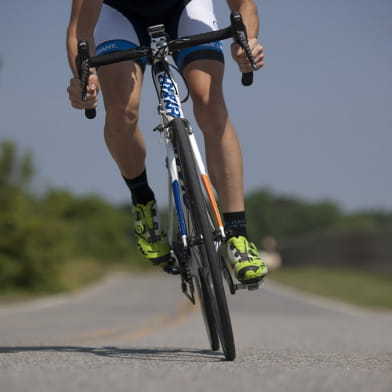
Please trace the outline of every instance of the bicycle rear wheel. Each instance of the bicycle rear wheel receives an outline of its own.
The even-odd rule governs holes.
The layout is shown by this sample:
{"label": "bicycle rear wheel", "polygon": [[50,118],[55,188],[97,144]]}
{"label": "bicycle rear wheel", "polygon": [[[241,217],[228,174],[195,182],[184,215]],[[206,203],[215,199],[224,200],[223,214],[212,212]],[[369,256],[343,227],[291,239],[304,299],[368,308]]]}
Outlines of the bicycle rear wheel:
{"label": "bicycle rear wheel", "polygon": [[[201,254],[200,260],[195,256],[195,261],[203,273],[199,277],[203,283],[204,292],[208,295],[203,299],[208,300],[208,304],[213,315],[208,322],[214,324],[222,346],[226,360],[234,360],[236,355],[234,339],[229,311],[222,279],[222,275],[219,256],[215,247],[214,231],[206,208],[205,199],[203,194],[192,148],[189,140],[188,129],[184,120],[179,118],[172,121],[172,127],[175,146],[176,146],[185,187],[186,200],[190,213],[191,222],[194,230],[193,235],[196,239],[195,244],[191,244],[191,254],[196,248]],[[208,317],[207,305],[204,310]],[[198,237],[202,240],[197,241]]]}

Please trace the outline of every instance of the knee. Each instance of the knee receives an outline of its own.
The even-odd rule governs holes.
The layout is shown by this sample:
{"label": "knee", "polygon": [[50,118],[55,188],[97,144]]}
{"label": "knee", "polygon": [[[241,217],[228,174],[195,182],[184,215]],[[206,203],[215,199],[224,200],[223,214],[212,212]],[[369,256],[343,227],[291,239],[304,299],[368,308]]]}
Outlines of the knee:
{"label": "knee", "polygon": [[227,111],[223,96],[220,92],[208,91],[204,94],[197,95],[192,97],[194,113],[196,120],[202,129],[205,134],[209,130],[207,129],[214,128],[216,133],[219,129],[223,129],[228,117]]}
{"label": "knee", "polygon": [[105,132],[110,135],[119,136],[124,133],[134,132],[136,129],[138,121],[138,107],[130,107],[119,105],[112,105],[105,108],[106,109]]}

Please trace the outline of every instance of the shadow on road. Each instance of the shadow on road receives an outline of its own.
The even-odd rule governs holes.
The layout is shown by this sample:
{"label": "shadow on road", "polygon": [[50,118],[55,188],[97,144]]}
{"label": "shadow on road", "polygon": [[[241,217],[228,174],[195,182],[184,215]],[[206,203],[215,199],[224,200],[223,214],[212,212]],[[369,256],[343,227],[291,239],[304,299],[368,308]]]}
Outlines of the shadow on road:
{"label": "shadow on road", "polygon": [[177,362],[215,362],[224,361],[223,353],[206,350],[180,348],[182,349],[172,348],[131,348],[110,346],[106,347],[92,347],[70,346],[19,346],[6,347],[0,347],[0,354],[13,354],[27,352],[50,352],[77,353],[89,355],[138,360]]}

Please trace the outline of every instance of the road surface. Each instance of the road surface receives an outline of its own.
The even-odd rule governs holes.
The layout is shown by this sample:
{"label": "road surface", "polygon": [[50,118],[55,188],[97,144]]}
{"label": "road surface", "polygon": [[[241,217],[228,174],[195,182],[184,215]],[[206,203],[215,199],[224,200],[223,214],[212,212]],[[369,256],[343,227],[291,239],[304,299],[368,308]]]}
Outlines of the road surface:
{"label": "road surface", "polygon": [[207,339],[199,308],[193,305],[181,294],[177,278],[161,274],[145,275],[117,275],[77,294],[56,296],[39,300],[0,307],[0,392],[58,392],[71,391],[96,392],[139,391],[143,392],[192,391],[318,391],[351,391],[392,392],[392,313],[368,311],[304,295],[267,281],[261,290],[252,292],[242,291],[229,298],[237,349],[237,360],[227,363],[220,352],[214,353],[208,350]]}

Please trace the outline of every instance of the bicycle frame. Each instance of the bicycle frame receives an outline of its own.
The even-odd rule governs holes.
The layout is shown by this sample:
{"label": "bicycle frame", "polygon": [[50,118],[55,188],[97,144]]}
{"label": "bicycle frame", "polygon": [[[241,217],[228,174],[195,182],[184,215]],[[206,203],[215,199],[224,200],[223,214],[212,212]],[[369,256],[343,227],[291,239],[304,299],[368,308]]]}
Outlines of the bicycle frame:
{"label": "bicycle frame", "polygon": [[[154,52],[159,52],[160,56],[154,56],[152,63],[152,75],[154,84],[159,97],[159,103],[158,110],[163,122],[156,128],[164,133],[167,158],[167,165],[172,196],[170,200],[169,210],[173,210],[172,199],[174,201],[178,222],[181,239],[184,248],[188,248],[188,234],[187,229],[189,223],[184,212],[184,207],[187,208],[187,203],[184,191],[184,187],[181,181],[181,174],[176,152],[170,133],[170,122],[176,118],[181,118],[185,120],[177,84],[173,77],[168,61],[168,49],[166,45],[166,37],[163,25],[149,27],[148,31],[151,37],[151,47]],[[218,231],[220,239],[224,241],[225,233],[222,218],[221,218],[211,183],[204,165],[200,151],[194,134],[188,123],[188,136],[189,138],[201,181],[212,209],[213,214]],[[173,240],[175,235],[173,219],[170,219],[168,233],[169,241]],[[171,218],[173,214],[169,214]]]}

